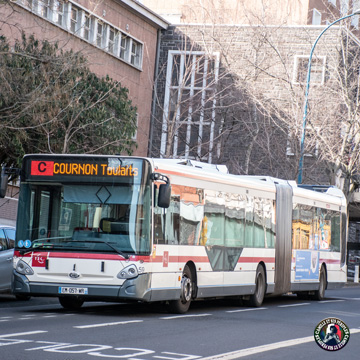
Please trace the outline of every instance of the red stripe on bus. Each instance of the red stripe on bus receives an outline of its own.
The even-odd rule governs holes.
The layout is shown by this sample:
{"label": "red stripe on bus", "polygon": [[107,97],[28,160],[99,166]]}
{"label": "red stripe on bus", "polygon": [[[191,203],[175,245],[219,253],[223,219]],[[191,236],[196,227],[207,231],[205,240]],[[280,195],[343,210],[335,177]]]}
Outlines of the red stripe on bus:
{"label": "red stripe on bus", "polygon": [[336,259],[321,259],[318,261],[323,262],[327,264],[340,264],[340,260]]}
{"label": "red stripe on bus", "polygon": [[[115,254],[101,254],[79,253],[48,252],[44,251],[35,252],[24,254],[23,257],[30,257],[35,254],[39,256],[49,256],[49,258],[66,258],[87,259],[120,260],[124,259],[121,255]],[[196,263],[209,263],[209,260],[207,256],[169,256],[169,263],[185,263],[188,261],[192,261]],[[262,261],[266,263],[275,263],[275,257],[240,257],[237,263],[258,263]],[[130,260],[135,261],[141,261],[148,262],[159,263],[163,262],[163,256],[159,255],[155,257],[151,256],[140,256],[136,255],[132,256],[130,254]],[[335,264],[341,262],[338,260],[323,259],[319,260],[329,264]],[[22,256],[19,251],[15,251],[15,256]]]}

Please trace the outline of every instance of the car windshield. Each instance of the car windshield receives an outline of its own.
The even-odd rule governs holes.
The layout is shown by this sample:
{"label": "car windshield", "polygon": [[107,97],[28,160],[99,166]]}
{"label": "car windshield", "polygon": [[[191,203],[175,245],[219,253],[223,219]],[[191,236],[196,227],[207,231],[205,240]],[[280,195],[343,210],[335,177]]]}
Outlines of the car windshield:
{"label": "car windshield", "polygon": [[16,236],[16,249],[22,251],[29,251],[33,250],[115,252],[127,256],[127,254],[147,254],[150,250],[150,221],[151,197],[150,185],[124,184],[44,184],[42,183],[22,183],[19,204],[18,230]]}

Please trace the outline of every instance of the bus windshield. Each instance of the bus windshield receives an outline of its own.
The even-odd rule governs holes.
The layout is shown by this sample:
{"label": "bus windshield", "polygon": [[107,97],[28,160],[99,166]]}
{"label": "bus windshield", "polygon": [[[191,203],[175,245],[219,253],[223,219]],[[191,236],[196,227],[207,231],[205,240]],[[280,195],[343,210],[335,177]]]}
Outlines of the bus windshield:
{"label": "bus windshield", "polygon": [[115,252],[126,258],[132,254],[149,254],[151,246],[150,242],[151,208],[151,186],[147,176],[143,176],[137,181],[127,181],[123,179],[110,182],[106,179],[93,178],[87,182],[74,182],[75,176],[69,183],[67,178],[55,177],[49,181],[32,181],[28,179],[22,182],[19,204],[18,225],[16,249],[22,252],[38,250],[53,251]]}

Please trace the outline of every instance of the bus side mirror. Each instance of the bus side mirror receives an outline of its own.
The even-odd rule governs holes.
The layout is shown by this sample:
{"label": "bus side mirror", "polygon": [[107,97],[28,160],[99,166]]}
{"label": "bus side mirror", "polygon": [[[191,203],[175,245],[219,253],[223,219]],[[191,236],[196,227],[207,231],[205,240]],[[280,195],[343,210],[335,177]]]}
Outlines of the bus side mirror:
{"label": "bus side mirror", "polygon": [[0,198],[4,198],[5,197],[8,183],[8,175],[6,174],[4,168],[1,172],[0,187]]}
{"label": "bus side mirror", "polygon": [[170,204],[171,194],[171,185],[169,184],[161,184],[159,188],[158,199],[158,206],[162,208],[169,208]]}

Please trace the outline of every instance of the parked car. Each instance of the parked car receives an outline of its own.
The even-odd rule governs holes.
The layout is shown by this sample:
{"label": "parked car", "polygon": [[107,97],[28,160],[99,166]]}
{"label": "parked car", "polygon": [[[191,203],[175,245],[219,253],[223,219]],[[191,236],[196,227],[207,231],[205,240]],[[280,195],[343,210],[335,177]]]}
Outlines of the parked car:
{"label": "parked car", "polygon": [[[13,259],[15,240],[15,227],[6,225],[0,225],[0,293],[11,293],[11,282],[13,267]],[[27,300],[31,297],[16,297],[20,300]]]}

